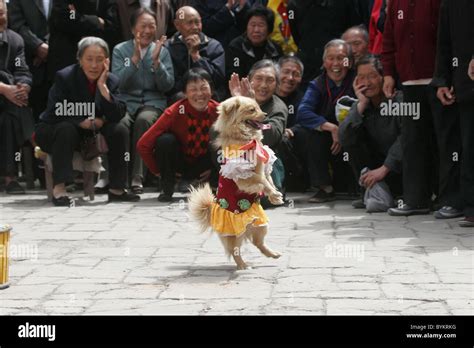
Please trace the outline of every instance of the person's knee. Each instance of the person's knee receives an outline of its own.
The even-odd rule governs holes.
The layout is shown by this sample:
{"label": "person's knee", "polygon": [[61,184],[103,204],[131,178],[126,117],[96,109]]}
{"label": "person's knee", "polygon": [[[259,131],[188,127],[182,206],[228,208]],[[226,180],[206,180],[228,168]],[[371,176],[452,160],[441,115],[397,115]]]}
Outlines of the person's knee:
{"label": "person's knee", "polygon": [[178,142],[174,134],[170,133],[164,133],[156,139],[156,147],[160,149],[160,151],[174,151],[176,150],[178,146]]}
{"label": "person's knee", "polygon": [[128,128],[125,124],[118,122],[120,123],[115,123],[110,125],[111,129],[111,133],[110,131],[111,136],[117,139],[123,140],[124,142],[128,141],[128,140],[130,136],[130,132]]}
{"label": "person's knee", "polygon": [[55,130],[55,143],[59,143],[64,145],[69,144],[76,144],[79,140],[79,131],[78,127],[74,124],[69,122],[64,121],[56,125]]}
{"label": "person's knee", "polygon": [[158,117],[159,113],[154,111],[146,110],[148,111],[143,111],[139,113],[136,117],[134,127],[134,129],[140,130],[141,129],[148,129],[155,122]]}

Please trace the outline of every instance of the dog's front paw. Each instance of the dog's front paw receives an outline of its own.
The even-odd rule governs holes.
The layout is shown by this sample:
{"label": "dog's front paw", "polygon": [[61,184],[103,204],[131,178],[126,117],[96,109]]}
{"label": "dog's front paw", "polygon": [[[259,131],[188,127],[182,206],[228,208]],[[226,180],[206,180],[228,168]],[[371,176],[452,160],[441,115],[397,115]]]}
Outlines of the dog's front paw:
{"label": "dog's front paw", "polygon": [[283,196],[281,193],[277,191],[277,192],[272,194],[268,196],[269,201],[274,205],[280,205],[284,204],[283,197]]}

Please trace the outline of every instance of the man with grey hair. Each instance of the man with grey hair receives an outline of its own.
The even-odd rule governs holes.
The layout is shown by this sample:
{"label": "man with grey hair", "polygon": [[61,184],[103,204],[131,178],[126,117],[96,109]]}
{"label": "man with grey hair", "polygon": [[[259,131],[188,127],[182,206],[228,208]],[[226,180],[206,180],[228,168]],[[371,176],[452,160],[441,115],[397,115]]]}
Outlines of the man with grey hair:
{"label": "man with grey hair", "polygon": [[[248,78],[240,79],[237,73],[232,74],[229,84],[229,88],[232,96],[241,95],[254,98],[266,114],[265,120],[263,122],[266,126],[262,129],[263,137],[262,142],[276,152],[283,138],[288,116],[288,109],[284,103],[275,93],[280,82],[279,72],[275,64],[270,59],[265,59],[257,62],[252,66],[249,72]],[[277,189],[283,192],[284,171],[283,162],[279,159],[274,164],[272,174],[272,178]],[[265,200],[261,203],[268,208],[271,204]]]}
{"label": "man with grey hair", "polygon": [[0,5],[0,176],[5,176],[6,186],[6,193],[13,194],[25,193],[23,189],[16,180],[17,166],[17,156],[19,148],[27,141],[30,140],[33,132],[34,124],[31,111],[28,107],[29,94],[31,89],[32,81],[32,76],[26,63],[24,51],[24,42],[20,35],[7,28],[7,8],[4,0],[0,0]]}
{"label": "man with grey hair", "polygon": [[363,57],[369,53],[368,47],[369,43],[369,35],[367,31],[364,26],[358,25],[360,26],[354,26],[346,30],[341,37],[345,41],[351,46],[351,47],[355,62],[356,63]]}
{"label": "man with grey hair", "polygon": [[[341,146],[338,135],[338,122],[335,107],[338,99],[345,96],[355,97],[352,85],[354,78],[354,73],[351,69],[352,65],[352,55],[350,45],[341,39],[333,39],[325,45],[323,56],[323,73],[315,79],[311,81],[298,109],[297,121],[306,131],[308,138],[308,167],[311,186],[318,191],[310,200],[310,202],[320,203],[336,199],[333,186],[334,182],[345,182],[343,176],[351,176],[350,167],[342,165]],[[329,162],[331,162],[333,171],[332,178],[329,172]]]}

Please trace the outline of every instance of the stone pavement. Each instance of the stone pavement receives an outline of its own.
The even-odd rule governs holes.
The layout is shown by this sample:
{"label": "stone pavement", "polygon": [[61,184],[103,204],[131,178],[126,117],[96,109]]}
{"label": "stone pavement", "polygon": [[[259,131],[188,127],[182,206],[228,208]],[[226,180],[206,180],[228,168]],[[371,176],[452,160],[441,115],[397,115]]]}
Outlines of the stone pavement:
{"label": "stone pavement", "polygon": [[225,257],[217,235],[199,234],[195,225],[188,217],[184,196],[178,195],[175,203],[168,205],[156,202],[157,193],[145,193],[139,203],[105,204],[106,196],[101,194],[92,202],[78,200],[74,208],[55,207],[45,201],[45,191],[33,191],[25,196],[9,196],[0,193],[0,223],[12,224],[10,277],[11,287],[0,292],[0,314],[317,314],[400,314],[404,315],[443,314],[473,314],[473,246],[474,230],[458,228],[457,220],[437,221],[431,216],[396,218],[383,213],[371,214],[352,209],[348,200],[324,205],[306,204],[304,195],[292,195],[293,202],[290,206],[267,211],[270,219],[269,245],[284,254],[279,260],[266,259],[250,244],[243,248],[244,259],[255,268],[236,272],[233,262]]}

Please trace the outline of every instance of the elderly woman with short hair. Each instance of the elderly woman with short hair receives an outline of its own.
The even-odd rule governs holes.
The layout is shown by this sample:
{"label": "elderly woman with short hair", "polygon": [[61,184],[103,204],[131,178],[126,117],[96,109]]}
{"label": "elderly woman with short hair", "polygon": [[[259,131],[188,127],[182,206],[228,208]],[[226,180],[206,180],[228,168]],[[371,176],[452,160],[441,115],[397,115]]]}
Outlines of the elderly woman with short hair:
{"label": "elderly woman with short hair", "polygon": [[166,37],[156,38],[156,14],[146,7],[135,10],[130,19],[134,38],[117,45],[113,51],[113,62],[112,71],[120,78],[120,92],[127,105],[127,113],[121,122],[129,129],[132,137],[131,151],[132,159],[132,179],[131,186],[133,193],[143,193],[143,181],[145,173],[145,167],[143,161],[136,151],[136,146],[139,139],[153,124],[163,112],[167,105],[167,99],[165,95],[174,85],[174,69],[170,54],[167,48],[163,46]]}
{"label": "elderly woman with short hair", "polygon": [[[126,127],[118,123],[125,114],[126,105],[118,99],[118,78],[109,72],[109,49],[105,41],[96,37],[85,37],[79,42],[77,55],[78,63],[67,67],[57,72],[54,83],[50,91],[46,110],[41,114],[35,137],[37,144],[45,151],[52,154],[53,176],[53,203],[58,206],[70,206],[70,200],[65,189],[65,183],[72,179],[73,170],[72,165],[73,153],[80,148],[81,141],[84,137],[91,136],[94,128],[104,135],[109,147],[108,157],[110,172],[110,187],[108,195],[109,202],[114,201],[139,201],[139,196],[129,193],[125,189],[127,182],[127,167],[125,154],[129,152],[129,133]],[[60,106],[66,104],[66,108]]]}

